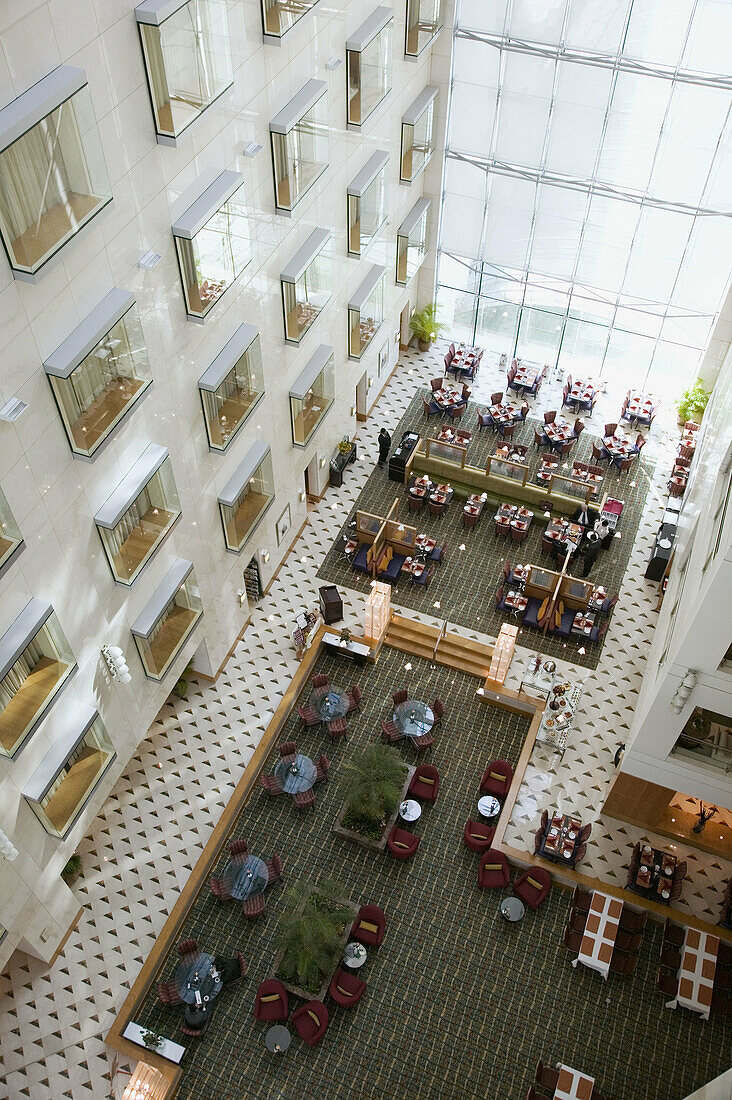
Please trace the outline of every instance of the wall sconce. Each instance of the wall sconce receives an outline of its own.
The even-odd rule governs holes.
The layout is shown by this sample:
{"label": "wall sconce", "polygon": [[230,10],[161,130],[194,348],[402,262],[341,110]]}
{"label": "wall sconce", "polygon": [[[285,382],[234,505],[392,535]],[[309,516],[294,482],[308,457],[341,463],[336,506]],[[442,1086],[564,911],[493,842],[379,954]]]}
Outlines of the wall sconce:
{"label": "wall sconce", "polygon": [[116,646],[103,645],[101,651],[109,671],[113,679],[125,684],[129,684],[132,678],[122,649]]}
{"label": "wall sconce", "polygon": [[240,607],[243,607],[246,601],[246,593],[244,589],[238,589],[236,593]]}
{"label": "wall sconce", "polygon": [[28,407],[28,403],[16,397],[12,397],[0,410],[0,419],[7,422],[13,422],[19,418]]}
{"label": "wall sconce", "polygon": [[351,407],[350,414],[352,417],[356,415],[356,407],[357,406],[353,405]]}
{"label": "wall sconce", "polygon": [[329,71],[334,71],[338,69],[343,63],[342,59],[338,57],[331,57],[325,64],[325,68]]}
{"label": "wall sconce", "polygon": [[0,853],[7,861],[12,862],[18,857],[18,851],[3,831],[0,829]]}
{"label": "wall sconce", "polygon": [[307,495],[305,490],[301,490],[298,495],[299,495],[299,500],[302,504],[306,502]]}
{"label": "wall sconce", "polygon": [[368,377],[367,381],[367,385],[369,389],[373,384],[373,377]]}
{"label": "wall sconce", "polygon": [[141,257],[138,262],[138,268],[145,270],[149,270],[153,268],[161,261],[162,257],[161,255],[152,250],[147,250]]}
{"label": "wall sconce", "polygon": [[259,553],[261,553],[261,557],[264,564],[266,564],[269,560],[270,555],[268,551],[267,550],[263,550]]}
{"label": "wall sconce", "polygon": [[693,670],[687,670],[671,701],[671,708],[677,713],[681,713],[687,702],[697,681],[697,673]]}
{"label": "wall sconce", "polygon": [[322,470],[325,467],[326,463],[326,459],[325,457],[321,457],[319,461],[319,465]]}

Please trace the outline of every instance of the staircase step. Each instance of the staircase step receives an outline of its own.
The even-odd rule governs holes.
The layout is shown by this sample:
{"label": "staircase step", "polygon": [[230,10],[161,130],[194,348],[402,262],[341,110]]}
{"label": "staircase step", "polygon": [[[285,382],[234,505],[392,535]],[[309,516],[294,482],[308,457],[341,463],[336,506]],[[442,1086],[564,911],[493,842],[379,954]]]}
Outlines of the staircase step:
{"label": "staircase step", "polygon": [[[465,671],[481,679],[487,678],[492,656],[492,648],[482,643],[449,632],[440,640],[435,661],[441,665]],[[435,643],[441,634],[440,629],[394,614],[386,635],[386,643],[400,650],[419,656],[433,658]]]}

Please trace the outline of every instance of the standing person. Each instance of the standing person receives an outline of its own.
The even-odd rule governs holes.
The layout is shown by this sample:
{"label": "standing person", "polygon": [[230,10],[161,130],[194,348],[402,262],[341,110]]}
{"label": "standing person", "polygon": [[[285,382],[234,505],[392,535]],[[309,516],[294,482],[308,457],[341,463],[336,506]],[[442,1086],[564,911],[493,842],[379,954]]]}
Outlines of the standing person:
{"label": "standing person", "polygon": [[582,574],[583,578],[587,578],[596,560],[601,548],[601,543],[599,537],[593,530],[586,535],[586,547],[584,555],[584,566]]}
{"label": "standing person", "polygon": [[379,465],[383,466],[387,458],[391,445],[392,439],[386,428],[381,428],[378,438],[379,450]]}

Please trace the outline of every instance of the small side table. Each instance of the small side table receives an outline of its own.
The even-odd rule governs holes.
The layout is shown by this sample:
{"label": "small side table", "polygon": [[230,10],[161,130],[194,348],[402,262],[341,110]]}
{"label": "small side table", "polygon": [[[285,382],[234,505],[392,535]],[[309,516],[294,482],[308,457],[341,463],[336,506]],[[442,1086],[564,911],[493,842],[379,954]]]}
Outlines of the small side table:
{"label": "small side table", "polygon": [[351,969],[358,969],[365,964],[367,957],[367,952],[365,946],[359,943],[351,942],[346,947],[343,957],[344,964]]}
{"label": "small side table", "polygon": [[265,1037],[265,1044],[268,1050],[273,1053],[284,1053],[288,1048],[291,1042],[292,1037],[288,1028],[281,1024],[275,1024],[267,1030]]}
{"label": "small side table", "polygon": [[496,818],[499,814],[501,809],[501,803],[495,796],[489,795],[485,795],[478,800],[478,809],[482,816],[488,819]]}
{"label": "small side table", "polygon": [[503,917],[511,923],[520,921],[525,913],[525,907],[522,901],[517,897],[512,895],[503,899],[500,905],[500,911]]}
{"label": "small side table", "polygon": [[406,822],[412,822],[416,821],[421,817],[422,809],[421,805],[415,799],[407,799],[400,804],[399,811],[400,817]]}

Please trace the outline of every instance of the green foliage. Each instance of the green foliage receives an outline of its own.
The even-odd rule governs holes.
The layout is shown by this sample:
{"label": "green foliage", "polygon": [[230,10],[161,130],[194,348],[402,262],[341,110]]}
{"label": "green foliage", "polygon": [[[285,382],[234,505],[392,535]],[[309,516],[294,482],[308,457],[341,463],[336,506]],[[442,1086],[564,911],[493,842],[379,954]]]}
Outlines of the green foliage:
{"label": "green foliage", "polygon": [[379,831],[397,807],[406,775],[406,767],[395,750],[379,742],[371,742],[362,754],[351,758],[342,765],[342,774],[344,779],[347,814],[351,819],[358,819],[367,825],[379,827]]}
{"label": "green foliage", "polygon": [[421,310],[415,312],[409,322],[411,329],[419,340],[429,343],[433,342],[441,330],[446,326],[437,320],[437,302],[431,302]]}
{"label": "green foliage", "polygon": [[685,422],[690,420],[700,422],[712,392],[705,391],[701,378],[697,377],[693,384],[683,391],[676,403],[680,422]]}
{"label": "green foliage", "polygon": [[77,852],[70,857],[62,872],[62,875],[68,877],[74,876],[80,873],[82,869],[82,858]]}
{"label": "green foliage", "polygon": [[171,693],[183,700],[187,700],[188,688],[188,678],[192,670],[192,665],[190,662],[184,670],[179,679],[174,686]]}
{"label": "green foliage", "polygon": [[158,1050],[162,1045],[164,1041],[164,1037],[150,1030],[142,1029],[141,1032],[141,1037],[144,1044],[147,1048],[153,1051]]}
{"label": "green foliage", "polygon": [[296,882],[285,891],[282,897],[282,910],[279,918],[282,956],[277,972],[279,977],[310,992],[317,992],[336,967],[343,951],[343,933],[347,922],[351,917],[350,911],[342,902],[344,888],[334,879],[327,879],[315,886],[307,881]]}

